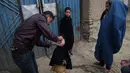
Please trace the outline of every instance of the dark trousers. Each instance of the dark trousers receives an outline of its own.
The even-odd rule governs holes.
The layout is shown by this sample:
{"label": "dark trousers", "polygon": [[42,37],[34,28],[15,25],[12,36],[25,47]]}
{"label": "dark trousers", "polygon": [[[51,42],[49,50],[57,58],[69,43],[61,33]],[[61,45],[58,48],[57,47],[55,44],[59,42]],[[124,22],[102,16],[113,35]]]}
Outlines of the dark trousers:
{"label": "dark trousers", "polygon": [[25,54],[19,55],[15,53],[12,53],[14,61],[19,68],[20,68],[22,73],[38,73],[38,69],[37,64],[35,58],[34,52],[32,51],[30,51]]}

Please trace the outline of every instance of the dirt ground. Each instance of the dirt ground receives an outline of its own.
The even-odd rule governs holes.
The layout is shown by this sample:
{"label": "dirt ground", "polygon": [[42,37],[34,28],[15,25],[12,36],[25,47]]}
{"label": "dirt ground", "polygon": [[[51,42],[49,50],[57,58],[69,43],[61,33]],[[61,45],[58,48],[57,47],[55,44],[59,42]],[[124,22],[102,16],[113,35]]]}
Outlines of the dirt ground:
{"label": "dirt ground", "polygon": [[[94,65],[93,63],[96,61],[93,55],[94,54],[95,42],[89,42],[89,43],[85,41],[81,41],[79,42],[78,42],[74,45],[73,50],[74,54],[72,58],[73,66],[73,70],[69,71],[69,73],[104,73],[104,68],[100,68],[100,67]],[[123,59],[130,59],[130,48],[129,50],[130,44],[130,25],[129,25],[130,23],[127,24],[127,29],[126,34],[123,45],[119,53],[115,54],[114,57],[114,62],[112,68],[112,72],[110,73],[120,73],[120,61]],[[50,70],[51,67],[48,66],[50,60],[46,57],[42,57],[42,58],[37,59],[39,70],[40,73],[51,73]]]}

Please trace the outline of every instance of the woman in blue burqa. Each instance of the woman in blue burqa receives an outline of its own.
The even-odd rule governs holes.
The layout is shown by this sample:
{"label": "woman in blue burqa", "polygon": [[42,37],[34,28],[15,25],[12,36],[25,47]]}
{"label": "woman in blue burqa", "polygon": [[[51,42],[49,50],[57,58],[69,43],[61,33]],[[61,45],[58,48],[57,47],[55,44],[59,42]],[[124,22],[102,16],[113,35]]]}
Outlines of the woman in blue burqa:
{"label": "woman in blue burqa", "polygon": [[126,18],[128,10],[128,8],[124,3],[119,0],[111,0],[111,6],[109,10],[106,14],[104,18],[101,20],[101,24],[100,29],[98,35],[97,43],[95,49],[95,54],[94,52],[95,58],[99,61],[95,64],[97,64],[103,67],[105,66],[105,67],[108,72],[112,69],[111,68],[113,61],[113,54],[114,54],[118,53],[122,45],[124,36],[125,35],[126,27]]}

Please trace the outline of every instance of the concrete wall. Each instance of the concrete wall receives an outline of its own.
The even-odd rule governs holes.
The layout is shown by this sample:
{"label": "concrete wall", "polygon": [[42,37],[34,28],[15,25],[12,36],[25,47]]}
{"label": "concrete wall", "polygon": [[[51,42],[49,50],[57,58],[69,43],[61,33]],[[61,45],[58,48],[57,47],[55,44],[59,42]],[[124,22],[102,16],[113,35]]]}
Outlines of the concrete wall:
{"label": "concrete wall", "polygon": [[105,4],[106,0],[97,0],[99,1],[95,0],[90,0],[90,14],[93,21],[98,20],[100,19],[101,15],[105,8]]}
{"label": "concrete wall", "polygon": [[[127,20],[130,21],[130,9],[129,8]],[[128,0],[128,5],[130,8],[130,1],[130,0]]]}
{"label": "concrete wall", "polygon": [[80,5],[81,9],[80,7],[81,11],[81,39],[82,37],[88,40],[89,36],[89,24],[90,12],[89,7],[90,3],[89,2],[91,1],[87,0],[81,0],[81,5],[80,3],[81,7]]}
{"label": "concrete wall", "polygon": [[[102,13],[105,9],[105,5],[107,0],[97,0],[99,1],[95,0],[81,0],[81,25],[82,29],[81,27],[81,33],[85,39],[87,39],[89,41],[94,41],[95,42],[97,38],[98,33],[100,25],[100,20],[99,22]],[[130,0],[122,0],[126,2],[125,3],[129,5],[130,7]],[[130,20],[130,9],[128,15],[127,20]]]}
{"label": "concrete wall", "polygon": [[95,0],[81,0],[81,33],[85,39],[90,40],[88,41],[92,40],[91,41],[95,39],[94,35],[95,36],[98,34],[94,34],[98,32],[99,24],[100,23],[94,23],[98,21],[99,21],[100,18],[102,13],[103,12],[105,8],[105,4],[106,0],[97,0],[99,1]]}
{"label": "concrete wall", "polygon": [[100,25],[100,21],[99,21],[102,13],[105,9],[106,0],[97,0],[99,1],[95,0],[90,0],[90,22],[92,24],[88,27],[90,27],[89,34],[90,32],[89,41],[94,41],[95,42],[97,38],[98,33]]}
{"label": "concrete wall", "polygon": [[[108,0],[97,0],[99,1],[95,0],[90,0],[90,7],[89,5],[90,9],[90,15],[92,16],[90,16],[93,21],[96,21],[100,19],[98,18],[100,18],[102,13],[105,8],[105,2]],[[126,5],[130,6],[130,0],[122,0]],[[130,7],[129,9],[128,16],[127,20],[130,20]]]}

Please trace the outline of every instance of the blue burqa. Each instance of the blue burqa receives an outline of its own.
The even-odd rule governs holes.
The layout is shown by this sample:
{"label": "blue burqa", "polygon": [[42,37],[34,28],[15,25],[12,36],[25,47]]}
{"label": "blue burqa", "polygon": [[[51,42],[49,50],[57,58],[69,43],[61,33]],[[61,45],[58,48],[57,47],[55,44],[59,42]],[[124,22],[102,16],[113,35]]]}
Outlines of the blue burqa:
{"label": "blue burqa", "polygon": [[113,60],[113,54],[117,53],[120,49],[122,45],[123,39],[125,34],[126,28],[126,18],[128,10],[128,8],[124,3],[119,0],[113,0],[110,2],[112,2],[110,10],[107,12],[104,18],[101,22],[100,30],[99,30],[97,42],[95,49],[95,53],[94,54],[96,59],[99,61],[103,60],[106,65],[110,67],[112,66]]}

